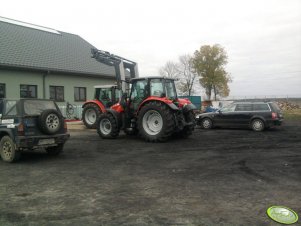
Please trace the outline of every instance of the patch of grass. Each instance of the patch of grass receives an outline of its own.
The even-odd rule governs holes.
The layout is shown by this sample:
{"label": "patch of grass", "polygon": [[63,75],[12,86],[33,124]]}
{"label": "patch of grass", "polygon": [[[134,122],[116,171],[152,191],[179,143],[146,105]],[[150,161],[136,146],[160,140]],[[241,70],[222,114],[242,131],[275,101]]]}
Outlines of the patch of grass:
{"label": "patch of grass", "polygon": [[291,110],[284,110],[283,113],[284,115],[284,119],[293,120],[297,120],[301,121],[301,109],[293,109]]}

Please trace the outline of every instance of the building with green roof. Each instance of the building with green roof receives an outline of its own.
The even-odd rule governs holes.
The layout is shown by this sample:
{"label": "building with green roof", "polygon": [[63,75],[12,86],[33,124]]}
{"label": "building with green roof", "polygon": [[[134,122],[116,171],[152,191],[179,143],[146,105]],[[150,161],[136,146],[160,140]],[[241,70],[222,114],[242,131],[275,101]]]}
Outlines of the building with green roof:
{"label": "building with green roof", "polygon": [[55,99],[61,107],[68,102],[80,106],[85,100],[94,98],[94,85],[115,84],[115,71],[114,67],[103,64],[91,58],[91,48],[95,47],[77,35],[63,32],[35,25],[0,17],[0,98],[38,98]]}

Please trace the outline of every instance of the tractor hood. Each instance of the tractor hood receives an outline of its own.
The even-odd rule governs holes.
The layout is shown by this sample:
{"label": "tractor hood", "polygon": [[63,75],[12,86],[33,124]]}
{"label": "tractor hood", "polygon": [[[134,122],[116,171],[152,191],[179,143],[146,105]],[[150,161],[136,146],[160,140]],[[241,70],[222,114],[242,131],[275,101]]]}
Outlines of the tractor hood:
{"label": "tractor hood", "polygon": [[183,109],[186,113],[186,111],[195,110],[197,109],[195,105],[193,104],[192,103],[188,98],[178,98],[176,102],[175,103],[179,109]]}

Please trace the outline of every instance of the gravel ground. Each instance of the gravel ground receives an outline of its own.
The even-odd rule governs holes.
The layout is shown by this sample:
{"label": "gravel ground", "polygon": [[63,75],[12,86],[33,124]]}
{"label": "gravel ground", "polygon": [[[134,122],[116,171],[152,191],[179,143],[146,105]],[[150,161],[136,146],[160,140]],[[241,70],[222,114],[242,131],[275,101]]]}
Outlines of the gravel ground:
{"label": "gravel ground", "polygon": [[70,130],[71,139],[66,143],[64,153],[56,157],[51,157],[43,152],[24,154],[20,162],[9,164],[0,161],[0,226],[23,225],[154,225],[279,225],[266,216],[266,209],[273,205],[284,205],[292,208],[301,216],[301,122],[288,122],[282,127],[258,133],[248,130],[231,129],[202,130],[198,128],[189,139],[174,139],[164,143],[146,143],[138,137],[129,137],[123,134],[114,140],[102,140],[94,130]]}

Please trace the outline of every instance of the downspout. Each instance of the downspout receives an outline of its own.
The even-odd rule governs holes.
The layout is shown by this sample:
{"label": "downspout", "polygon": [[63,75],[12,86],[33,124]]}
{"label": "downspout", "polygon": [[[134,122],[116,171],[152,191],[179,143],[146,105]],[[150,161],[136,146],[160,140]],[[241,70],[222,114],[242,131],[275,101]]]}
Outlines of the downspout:
{"label": "downspout", "polygon": [[43,75],[43,99],[46,99],[46,76],[50,74],[50,71],[48,71],[44,74]]}

